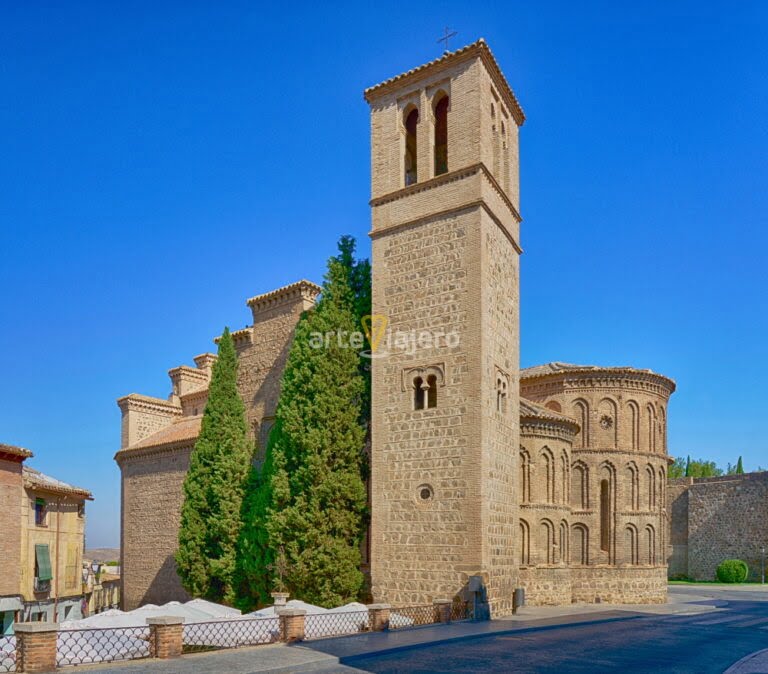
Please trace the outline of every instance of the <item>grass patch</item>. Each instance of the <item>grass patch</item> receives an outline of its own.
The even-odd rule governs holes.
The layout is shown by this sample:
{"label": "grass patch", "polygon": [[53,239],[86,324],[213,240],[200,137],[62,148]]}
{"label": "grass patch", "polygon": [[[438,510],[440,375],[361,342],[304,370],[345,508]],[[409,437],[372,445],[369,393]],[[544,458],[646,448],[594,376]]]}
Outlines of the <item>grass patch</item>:
{"label": "grass patch", "polygon": [[726,587],[742,586],[746,585],[751,586],[760,586],[763,584],[759,582],[726,583],[715,580],[668,580],[668,585],[714,585]]}

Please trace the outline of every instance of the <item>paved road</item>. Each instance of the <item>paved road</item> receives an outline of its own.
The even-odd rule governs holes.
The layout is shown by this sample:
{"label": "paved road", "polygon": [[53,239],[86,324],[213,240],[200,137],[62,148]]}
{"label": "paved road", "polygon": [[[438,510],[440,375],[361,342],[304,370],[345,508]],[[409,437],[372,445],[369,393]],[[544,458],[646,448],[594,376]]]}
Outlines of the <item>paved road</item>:
{"label": "paved road", "polygon": [[707,597],[706,602],[719,607],[717,611],[698,615],[654,615],[645,613],[597,614],[585,617],[589,622],[578,625],[566,624],[535,627],[521,632],[493,635],[458,642],[415,648],[387,654],[342,658],[344,664],[376,674],[403,673],[424,674],[437,672],[530,673],[552,672],[595,673],[603,672],[640,673],[722,673],[742,657],[768,647],[768,593],[757,591],[708,589],[696,588],[674,588],[679,593]]}

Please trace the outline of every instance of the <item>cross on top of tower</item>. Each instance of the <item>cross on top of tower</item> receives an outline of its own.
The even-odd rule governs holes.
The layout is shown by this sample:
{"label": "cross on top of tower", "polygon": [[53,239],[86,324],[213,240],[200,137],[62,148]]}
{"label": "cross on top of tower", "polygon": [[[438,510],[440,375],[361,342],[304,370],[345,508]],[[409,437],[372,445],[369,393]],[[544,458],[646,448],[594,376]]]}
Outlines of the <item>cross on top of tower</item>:
{"label": "cross on top of tower", "polygon": [[450,31],[449,27],[446,26],[444,29],[444,36],[440,38],[436,41],[439,43],[444,42],[445,44],[445,52],[449,52],[449,40],[457,35],[457,31]]}

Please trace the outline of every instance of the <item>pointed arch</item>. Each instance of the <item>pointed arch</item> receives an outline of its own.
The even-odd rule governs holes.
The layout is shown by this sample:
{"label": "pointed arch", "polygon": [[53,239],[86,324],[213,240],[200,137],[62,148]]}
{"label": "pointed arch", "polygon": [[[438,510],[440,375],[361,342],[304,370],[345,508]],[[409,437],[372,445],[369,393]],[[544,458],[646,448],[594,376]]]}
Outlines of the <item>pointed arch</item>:
{"label": "pointed arch", "polygon": [[587,401],[582,399],[577,399],[573,404],[573,415],[580,425],[580,429],[576,439],[580,448],[588,448],[590,443],[589,410],[589,405]]}
{"label": "pointed arch", "polygon": [[589,507],[589,467],[582,461],[577,461],[572,464],[571,475],[571,498],[570,500],[572,508],[579,510],[587,510]]}
{"label": "pointed arch", "polygon": [[544,483],[543,502],[550,503],[555,503],[556,483],[555,477],[556,473],[555,459],[551,450],[545,445],[540,452],[541,465],[543,466],[543,470],[545,482]]}
{"label": "pointed arch", "polygon": [[597,423],[596,434],[599,438],[597,445],[602,448],[610,448],[612,449],[617,447],[618,415],[618,408],[617,404],[613,399],[606,397],[599,402],[597,409]]}
{"label": "pointed arch", "polygon": [[636,527],[632,524],[628,524],[625,529],[626,545],[626,563],[633,565],[638,565],[638,533]]}
{"label": "pointed arch", "polygon": [[555,549],[556,545],[555,538],[555,529],[553,523],[547,519],[542,519],[539,526],[540,534],[540,548],[541,552],[540,557],[541,563],[549,565],[555,564]]}
{"label": "pointed arch", "polygon": [[569,457],[564,449],[560,458],[561,463],[560,468],[561,473],[560,480],[561,487],[560,488],[561,497],[560,502],[567,505],[569,501],[569,480],[570,476],[569,465]]}
{"label": "pointed arch", "polygon": [[572,525],[571,530],[571,563],[581,565],[589,565],[589,531],[587,526],[582,523],[577,523]]}
{"label": "pointed arch", "polygon": [[530,564],[530,527],[526,520],[522,519],[519,520],[520,526],[520,562],[521,566],[526,566]]}
{"label": "pointed arch", "polygon": [[653,405],[649,403],[646,407],[646,414],[648,419],[647,426],[648,435],[647,439],[648,447],[648,452],[652,453],[656,453],[656,413]]}
{"label": "pointed arch", "polygon": [[520,472],[520,478],[519,483],[521,492],[521,503],[529,503],[531,500],[531,461],[529,453],[525,448],[521,446],[520,451],[520,460],[519,464]]}
{"label": "pointed arch", "polygon": [[418,163],[418,158],[417,131],[419,120],[419,113],[418,108],[414,105],[410,105],[403,111],[403,123],[405,139],[404,154],[404,185],[408,186],[416,183],[418,179],[417,169]]}
{"label": "pointed arch", "polygon": [[630,442],[631,449],[636,451],[640,449],[640,408],[637,402],[633,400],[627,402]]}
{"label": "pointed arch", "polygon": [[656,549],[656,541],[655,530],[653,526],[649,524],[645,529],[647,556],[647,563],[653,566],[657,564]]}
{"label": "pointed arch", "polygon": [[609,554],[609,560],[611,556],[612,548],[614,509],[615,491],[615,467],[610,462],[604,461],[600,467],[600,499],[599,503],[600,511],[600,549]]}
{"label": "pointed arch", "polygon": [[631,461],[627,464],[625,473],[627,481],[627,487],[625,491],[627,496],[627,506],[629,510],[634,511],[639,510],[639,471],[637,466],[634,461]]}
{"label": "pointed arch", "polygon": [[569,545],[569,528],[566,520],[562,520],[560,523],[559,540],[559,561],[564,564],[570,564]]}
{"label": "pointed arch", "polygon": [[652,465],[648,464],[646,468],[647,494],[647,510],[651,511],[655,510],[656,502],[656,474]]}

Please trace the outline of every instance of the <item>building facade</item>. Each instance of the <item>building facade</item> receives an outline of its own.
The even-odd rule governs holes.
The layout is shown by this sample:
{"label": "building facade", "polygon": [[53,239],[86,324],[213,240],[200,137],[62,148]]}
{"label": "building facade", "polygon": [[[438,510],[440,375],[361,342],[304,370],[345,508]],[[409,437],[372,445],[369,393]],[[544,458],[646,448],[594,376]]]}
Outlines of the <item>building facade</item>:
{"label": "building facade", "polygon": [[[193,358],[197,367],[180,366],[170,370],[171,392],[167,399],[132,394],[117,400],[122,413],[121,448],[115,457],[121,471],[121,589],[123,609],[130,610],[147,603],[161,604],[168,601],[189,599],[177,575],[174,557],[177,548],[184,479],[189,465],[189,456],[199,432],[215,355],[206,353]],[[258,447],[263,448],[273,421],[279,392],[279,382],[295,327],[302,313],[312,308],[320,288],[307,280],[298,282],[246,300],[254,319],[251,326],[232,333],[238,357],[238,390],[245,404],[247,419]]]}
{"label": "building facade", "polygon": [[[372,357],[372,402],[370,570],[373,599],[396,605],[422,603],[479,590],[494,616],[511,613],[514,588],[525,587],[530,603],[555,604],[575,601],[658,602],[666,598],[666,406],[675,384],[648,370],[576,366],[556,363],[520,371],[519,320],[520,193],[518,132],[526,117],[486,43],[482,40],[365,90],[371,121],[373,318],[387,337],[374,345]],[[199,430],[213,355],[196,357],[196,366],[171,369],[172,391],[167,400],[133,394],[117,401],[123,413],[121,449],[116,457],[122,473],[122,563],[124,608],[187,598],[176,576],[174,563],[184,475]],[[238,384],[257,443],[263,448],[277,401],[281,372],[299,314],[313,306],[319,287],[304,281],[249,300],[254,325],[234,333],[239,357]]]}
{"label": "building facade", "polygon": [[85,502],[93,499],[89,491],[56,480],[22,463],[33,454],[27,450],[9,445],[0,445],[0,499],[4,507],[1,516],[3,572],[0,576],[0,609],[3,621],[3,633],[11,632],[14,621],[59,621],[82,618],[84,614],[82,568],[85,530]]}
{"label": "building facade", "polygon": [[[550,363],[521,371],[521,395],[544,406],[545,414],[567,415],[572,424],[570,437],[558,439],[541,434],[531,438],[525,429],[520,456],[522,494],[521,521],[521,560],[535,570],[534,579],[550,575],[560,568],[559,587],[564,599],[587,602],[654,603],[666,601],[668,521],[665,493],[669,460],[666,443],[667,406],[676,384],[667,377],[645,370]],[[528,592],[537,601],[537,580]]]}

